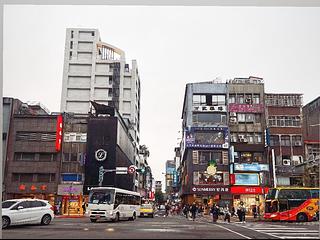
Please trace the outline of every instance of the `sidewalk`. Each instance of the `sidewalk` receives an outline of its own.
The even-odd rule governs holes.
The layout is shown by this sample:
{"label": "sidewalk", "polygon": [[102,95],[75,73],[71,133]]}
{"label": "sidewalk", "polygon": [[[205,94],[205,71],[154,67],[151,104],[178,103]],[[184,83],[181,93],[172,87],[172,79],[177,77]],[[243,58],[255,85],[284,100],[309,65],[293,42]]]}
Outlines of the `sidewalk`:
{"label": "sidewalk", "polygon": [[83,215],[68,215],[70,216],[66,215],[55,215],[55,218],[85,218],[85,216]]}

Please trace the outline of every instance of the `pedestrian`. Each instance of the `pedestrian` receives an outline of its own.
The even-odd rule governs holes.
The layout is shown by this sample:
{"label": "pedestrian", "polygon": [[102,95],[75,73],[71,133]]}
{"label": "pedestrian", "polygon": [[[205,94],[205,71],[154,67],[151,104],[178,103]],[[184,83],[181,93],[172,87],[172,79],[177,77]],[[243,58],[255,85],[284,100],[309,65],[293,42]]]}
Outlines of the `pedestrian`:
{"label": "pedestrian", "polygon": [[257,206],[255,205],[254,204],[252,210],[254,218],[257,218],[257,214],[258,216],[257,211]]}
{"label": "pedestrian", "polygon": [[169,204],[166,204],[165,207],[165,212],[166,210],[165,217],[167,217],[169,216],[170,207]]}
{"label": "pedestrian", "polygon": [[187,219],[188,217],[189,209],[189,205],[187,204],[186,204],[183,209],[183,212],[186,217]]}
{"label": "pedestrian", "polygon": [[211,213],[213,218],[213,223],[216,223],[218,219],[219,215],[219,208],[215,203],[211,209]]}
{"label": "pedestrian", "polygon": [[85,200],[82,204],[83,214],[85,214],[86,210],[86,204]]}
{"label": "pedestrian", "polygon": [[232,217],[236,215],[236,211],[234,206],[232,206],[231,214],[231,218]]}
{"label": "pedestrian", "polygon": [[224,222],[228,221],[228,223],[230,223],[231,215],[231,213],[228,205],[228,203],[224,209]]}
{"label": "pedestrian", "polygon": [[239,207],[241,217],[240,220],[241,223],[246,223],[245,218],[246,215],[246,211],[245,206],[243,202],[240,202],[240,209]]}
{"label": "pedestrian", "polygon": [[190,210],[191,214],[192,220],[195,221],[197,210],[198,210],[196,205],[197,204],[193,203]]}

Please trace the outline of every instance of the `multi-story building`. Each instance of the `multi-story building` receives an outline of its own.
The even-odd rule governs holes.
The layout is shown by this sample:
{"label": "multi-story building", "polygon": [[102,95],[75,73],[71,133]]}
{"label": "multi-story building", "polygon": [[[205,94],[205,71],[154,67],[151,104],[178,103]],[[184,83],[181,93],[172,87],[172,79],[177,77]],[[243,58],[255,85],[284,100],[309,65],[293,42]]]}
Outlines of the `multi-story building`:
{"label": "multi-story building", "polygon": [[87,128],[88,118],[85,116],[78,116],[71,113],[63,113],[63,127],[62,156],[57,195],[57,201],[61,203],[61,214],[66,215],[82,214],[83,212],[82,205],[83,201],[87,201],[84,197],[83,193],[84,175],[84,167],[86,156],[86,148]]}
{"label": "multi-story building", "polygon": [[303,107],[303,138],[304,144],[305,162],[304,167],[305,165],[304,172],[305,170],[304,179],[304,183],[306,186],[319,187],[319,171],[320,149],[320,96]]}
{"label": "multi-story building", "polygon": [[5,199],[32,197],[49,200],[53,205],[55,200],[58,183],[61,164],[61,156],[60,152],[61,148],[62,115],[49,115],[46,109],[39,104],[29,103],[33,105],[24,104],[17,100],[12,101],[14,111],[10,121],[10,127],[7,133],[6,165],[4,181],[5,185]]}
{"label": "multi-story building", "polygon": [[168,160],[167,162],[166,160],[166,165],[165,182],[165,191],[167,196],[171,199],[173,198],[174,190],[173,191],[174,186],[173,183],[174,177],[176,170],[176,165],[174,160]]}
{"label": "multi-story building", "polygon": [[248,78],[236,78],[228,81],[228,102],[229,122],[231,141],[231,156],[232,160],[231,169],[233,172],[231,176],[231,191],[233,195],[233,205],[238,206],[241,201],[244,202],[249,211],[253,205],[260,205],[262,201],[262,197],[266,192],[265,186],[268,186],[270,175],[268,162],[264,154],[265,150],[264,134],[265,128],[264,85],[262,78],[250,77]]}
{"label": "multi-story building", "polygon": [[161,192],[162,194],[162,181],[155,181],[155,190],[156,194],[157,192]]}
{"label": "multi-story building", "polygon": [[[85,166],[85,173],[84,194],[88,194],[89,187],[106,186],[115,187],[138,192],[139,183],[134,174],[117,174],[116,169],[119,168],[127,168],[135,164],[135,148],[133,138],[125,122],[116,108],[100,104],[94,103],[95,113],[88,118],[86,155]],[[109,171],[103,174],[104,170]]]}
{"label": "multi-story building", "polygon": [[[66,31],[66,37],[64,63],[63,79],[61,101],[61,112],[64,112],[87,115],[90,111],[94,109],[91,102],[95,101],[97,103],[115,107],[118,111],[126,124],[133,139],[133,143],[135,148],[134,155],[134,165],[138,166],[139,161],[140,123],[140,98],[141,92],[140,79],[136,60],[132,60],[131,67],[126,61],[124,51],[107,43],[101,41],[100,32],[96,29],[68,28]],[[139,176],[137,173],[134,180],[139,181]]]}
{"label": "multi-story building", "polygon": [[274,151],[275,162],[276,184],[278,186],[303,186],[303,169],[294,167],[303,162],[303,156],[304,154],[302,136],[302,94],[268,94],[265,95],[267,127],[268,127],[269,142],[268,153],[269,160],[273,156],[269,151]]}
{"label": "multi-story building", "polygon": [[229,142],[229,130],[227,120],[227,85],[223,83],[209,82],[193,83],[186,85],[182,115],[183,123],[183,133],[181,147],[181,181],[180,196],[183,202],[191,204],[195,201],[201,204],[209,204],[219,201],[221,205],[226,203],[230,204],[232,197],[230,193],[229,180],[229,160],[228,156]]}

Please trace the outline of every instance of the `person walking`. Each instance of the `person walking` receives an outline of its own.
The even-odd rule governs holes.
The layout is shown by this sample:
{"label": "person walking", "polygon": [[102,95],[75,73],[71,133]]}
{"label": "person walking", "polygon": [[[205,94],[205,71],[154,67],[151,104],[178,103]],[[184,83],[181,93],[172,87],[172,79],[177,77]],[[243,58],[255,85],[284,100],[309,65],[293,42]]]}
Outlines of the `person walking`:
{"label": "person walking", "polygon": [[170,208],[169,204],[167,204],[165,205],[165,209],[166,213],[165,211],[165,217],[168,217],[169,215]]}
{"label": "person walking", "polygon": [[243,202],[240,202],[239,213],[239,219],[241,223],[246,223],[245,219],[246,211],[245,206]]}
{"label": "person walking", "polygon": [[213,223],[216,223],[218,219],[219,215],[219,207],[215,204],[214,204],[211,210],[211,212],[213,219]]}
{"label": "person walking", "polygon": [[230,223],[231,215],[231,213],[228,205],[226,205],[226,207],[224,209],[224,222],[228,221],[228,223]]}
{"label": "person walking", "polygon": [[254,218],[257,218],[258,213],[257,212],[257,207],[255,204],[252,209],[253,214]]}
{"label": "person walking", "polygon": [[195,203],[193,203],[190,210],[191,212],[192,220],[195,221],[196,216],[198,209]]}
{"label": "person walking", "polygon": [[183,209],[183,212],[186,218],[188,218],[189,208],[189,206],[190,205],[186,204]]}

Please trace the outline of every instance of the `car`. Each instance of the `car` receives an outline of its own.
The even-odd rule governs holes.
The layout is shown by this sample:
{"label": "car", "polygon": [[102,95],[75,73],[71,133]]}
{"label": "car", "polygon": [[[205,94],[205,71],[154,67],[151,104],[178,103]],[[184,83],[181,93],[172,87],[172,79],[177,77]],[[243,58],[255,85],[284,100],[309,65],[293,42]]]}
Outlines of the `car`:
{"label": "car", "polygon": [[140,217],[146,216],[154,218],[152,217],[154,217],[155,209],[153,205],[151,204],[142,204],[140,208]]}
{"label": "car", "polygon": [[54,209],[48,201],[37,199],[13,199],[11,200],[7,200],[2,203],[2,229],[9,228],[7,227],[15,225],[34,224],[49,225],[54,218]]}

